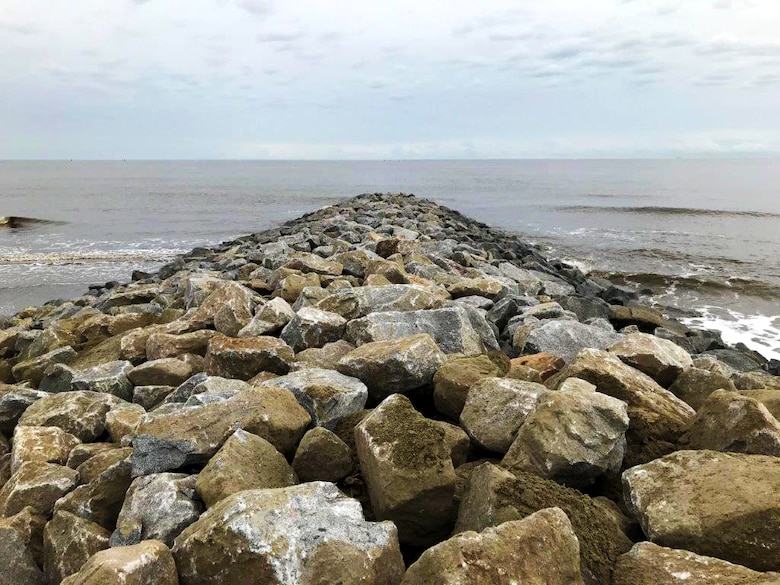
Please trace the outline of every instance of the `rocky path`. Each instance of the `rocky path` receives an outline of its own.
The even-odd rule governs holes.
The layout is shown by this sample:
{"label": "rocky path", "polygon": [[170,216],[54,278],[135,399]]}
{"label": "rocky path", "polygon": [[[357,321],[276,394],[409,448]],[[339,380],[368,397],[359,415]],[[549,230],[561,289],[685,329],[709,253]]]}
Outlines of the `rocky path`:
{"label": "rocky path", "polygon": [[639,302],[635,293],[546,258],[534,246],[423,199],[401,194],[370,194],[347,200],[271,230],[184,255],[154,274],[135,273],[130,284],[108,283],[80,299],[27,309],[1,325],[0,346],[0,585],[213,584],[391,585],[544,583],[550,585],[780,584],[780,556],[780,380],[767,362],[744,348],[727,348],[713,332],[692,331]]}

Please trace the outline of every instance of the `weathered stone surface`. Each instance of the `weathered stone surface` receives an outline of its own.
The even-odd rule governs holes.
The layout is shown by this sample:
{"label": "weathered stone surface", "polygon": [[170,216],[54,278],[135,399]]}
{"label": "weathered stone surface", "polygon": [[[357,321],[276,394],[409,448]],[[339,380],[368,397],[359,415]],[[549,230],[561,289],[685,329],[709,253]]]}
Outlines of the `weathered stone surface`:
{"label": "weathered stone surface", "polygon": [[721,389],[732,391],[736,391],[734,384],[729,377],[722,374],[694,367],[683,371],[668,389],[682,400],[691,406],[694,410],[698,410],[710,394],[716,390]]}
{"label": "weathered stone surface", "polygon": [[625,434],[630,423],[624,402],[598,392],[571,390],[569,391],[549,392],[542,396],[522,425],[502,462],[503,466],[512,472],[525,471],[575,487],[591,485],[600,475],[615,475],[620,470],[626,446]]}
{"label": "weathered stone surface", "polygon": [[295,317],[295,312],[288,302],[280,297],[276,297],[264,304],[257,311],[249,323],[238,332],[238,337],[255,337],[269,334],[280,330]]}
{"label": "weathered stone surface", "polygon": [[549,353],[560,357],[567,363],[573,361],[579,351],[586,348],[605,349],[613,345],[621,339],[621,335],[615,332],[611,332],[597,327],[569,320],[551,320],[534,327],[528,332],[521,328],[517,330],[513,340],[514,349],[519,353],[535,354],[542,352]]}
{"label": "weathered stone surface", "polygon": [[266,336],[247,338],[232,338],[221,335],[217,335],[209,341],[206,357],[206,372],[211,375],[247,380],[263,371],[269,371],[281,374],[287,373],[294,356],[292,348],[280,339],[274,337]]}
{"label": "weathered stone surface", "polygon": [[20,362],[12,367],[12,374],[16,381],[28,381],[35,386],[39,384],[43,376],[46,369],[53,364],[58,363],[69,363],[77,356],[76,351],[70,346],[55,349],[43,355]]}
{"label": "weathered stone surface", "polygon": [[173,470],[189,464],[203,464],[214,455],[228,437],[238,428],[265,438],[282,453],[291,453],[303,435],[311,420],[309,415],[298,403],[291,392],[276,387],[261,388],[251,387],[226,400],[190,407],[183,407],[164,414],[150,413],[142,422],[133,441],[134,450],[132,460],[134,476]]}
{"label": "weathered stone surface", "polygon": [[360,318],[375,312],[400,311],[405,312],[439,308],[444,300],[448,295],[444,291],[432,290],[421,286],[400,284],[384,286],[367,286],[338,290],[322,300],[317,304],[318,308],[338,314],[349,320]]}
{"label": "weathered stone surface", "polygon": [[338,371],[345,375],[360,379],[368,388],[369,396],[376,401],[380,400],[393,393],[403,393],[410,392],[431,383],[435,374],[446,358],[432,338],[424,333],[400,339],[367,343],[352,351],[339,360]]}
{"label": "weathered stone surface", "polygon": [[147,585],[153,583],[157,585],[178,585],[178,580],[176,566],[170,550],[160,541],[148,540],[135,545],[105,550],[96,553],[83,565],[79,571],[62,581],[62,585]]}
{"label": "weathered stone surface", "polygon": [[278,293],[283,299],[289,303],[295,303],[299,297],[303,289],[307,287],[315,287],[320,285],[320,278],[318,274],[314,273],[310,273],[305,275],[293,273],[280,280],[277,285]]}
{"label": "weathered stone surface", "polygon": [[214,289],[202,302],[195,312],[184,318],[191,323],[193,329],[204,329],[212,326],[218,331],[226,335],[233,336],[251,320],[253,307],[258,298],[252,290],[237,282],[229,281],[224,281],[217,284]]}
{"label": "weathered stone surface", "polygon": [[181,360],[174,358],[165,358],[161,359],[149,361],[137,366],[130,371],[127,376],[131,383],[136,386],[148,386],[153,385],[178,386],[188,379],[194,373],[191,365],[188,364]]}
{"label": "weathered stone surface", "polygon": [[372,313],[364,317],[350,321],[346,328],[346,340],[359,345],[370,342],[395,340],[417,334],[428,333],[444,353],[458,353],[466,355],[478,355],[499,348],[493,332],[485,320],[474,310],[470,311],[463,306],[438,309],[404,312],[397,311]]}
{"label": "weathered stone surface", "polygon": [[55,511],[67,511],[96,523],[109,530],[113,528],[131,481],[131,466],[129,458],[132,449],[125,448],[101,452],[78,467],[79,480],[82,484],[56,502]]}
{"label": "weathered stone surface", "polygon": [[116,528],[110,538],[110,546],[124,546],[136,544],[145,540],[160,540],[170,547],[182,530],[197,520],[204,508],[195,491],[197,476],[171,473],[161,473],[135,478],[129,487],[116,523]]}
{"label": "weathered stone surface", "polygon": [[175,390],[175,386],[159,385],[147,385],[145,386],[136,386],[133,390],[133,403],[139,405],[146,410],[151,410],[158,405]]}
{"label": "weathered stone surface", "polygon": [[109,547],[109,535],[108,531],[96,524],[67,512],[58,512],[47,524],[44,530],[44,570],[49,584],[60,584],[63,579],[79,571],[92,555]]}
{"label": "weathered stone surface", "polygon": [[30,506],[43,515],[51,514],[56,501],[75,487],[77,482],[78,474],[75,470],[59,465],[39,462],[22,463],[0,490],[0,516],[11,516],[21,511],[25,506]]}
{"label": "weathered stone surface", "polygon": [[565,362],[561,357],[548,353],[543,352],[534,354],[518,357],[511,360],[512,369],[518,366],[526,366],[538,372],[542,380],[546,380],[553,375],[559,372],[565,366]]}
{"label": "weathered stone surface", "polygon": [[20,418],[18,422],[18,426],[55,426],[75,436],[83,442],[93,441],[102,435],[105,430],[106,414],[114,407],[123,403],[121,399],[110,394],[88,391],[76,391],[50,395],[39,399],[28,408]]}
{"label": "weathered stone surface", "polygon": [[36,563],[32,553],[27,544],[19,533],[13,527],[0,525],[0,559],[4,560],[3,568],[0,572],[0,585],[45,585],[46,581],[43,573]]}
{"label": "weathered stone surface", "polygon": [[209,508],[229,495],[245,490],[288,487],[298,482],[295,474],[282,454],[277,451],[269,442],[258,436],[238,429],[231,435],[198,475],[196,486],[197,492]]}
{"label": "weathered stone surface", "polygon": [[34,462],[53,463],[61,465],[65,465],[72,449],[80,443],[79,439],[57,427],[29,427],[21,426],[15,430],[13,441],[11,468],[12,472],[16,471],[23,462]]}
{"label": "weathered stone surface", "polygon": [[662,386],[668,388],[684,370],[693,367],[693,362],[690,354],[673,342],[646,333],[633,333],[626,336],[620,341],[609,348],[610,352],[615,354],[625,363],[647,374],[655,380]]}
{"label": "weathered stone surface", "polygon": [[688,550],[702,555],[713,556],[760,571],[777,570],[780,566],[780,458],[760,455],[727,454],[710,451],[678,451],[649,463],[634,467],[624,472],[623,481],[626,504],[639,521],[648,538],[659,545]]}
{"label": "weathered stone surface", "polygon": [[356,447],[362,473],[367,486],[373,509],[378,519],[390,519],[397,525],[401,542],[418,546],[428,546],[440,540],[449,531],[455,511],[454,494],[456,479],[444,430],[415,411],[410,401],[402,395],[396,394],[387,398],[368,416],[355,427]]}
{"label": "weathered stone surface", "polygon": [[[0,541],[7,539],[4,544],[0,544],[0,549],[4,546],[10,546],[18,550],[18,542],[22,545],[30,556],[33,562],[33,566],[43,567],[44,563],[43,548],[43,531],[47,521],[47,517],[39,513],[33,507],[27,507],[16,514],[5,518],[0,518]],[[19,557],[9,556],[0,553],[0,559],[24,557],[24,553],[20,553]],[[7,528],[16,533],[16,538],[6,532]],[[0,574],[0,583],[3,583],[2,576]]]}
{"label": "weathered stone surface", "polygon": [[667,548],[648,542],[640,542],[618,560],[611,585],[686,585],[690,584],[723,585],[776,585],[780,583],[780,573],[762,573],[715,558],[698,555],[689,551]]}
{"label": "weathered stone surface", "polygon": [[583,581],[580,571],[580,547],[567,516],[560,508],[550,508],[536,512],[521,520],[511,521],[494,528],[487,528],[482,533],[464,532],[430,548],[409,568],[401,585],[489,585],[501,583],[544,583],[548,585],[582,585]]}
{"label": "weathered stone surface", "polygon": [[312,424],[332,430],[340,419],[364,408],[368,397],[368,390],[365,384],[356,378],[344,375],[336,371],[316,368],[310,368],[262,382],[261,386],[272,386],[284,388],[292,392],[300,404],[312,416]]}
{"label": "weathered stone surface", "polygon": [[352,470],[352,455],[350,447],[336,435],[332,432],[322,427],[316,427],[306,432],[296,451],[292,467],[301,482],[320,481],[338,482],[347,476]]}
{"label": "weathered stone surface", "polygon": [[321,348],[312,348],[301,351],[295,355],[295,361],[292,365],[291,370],[299,370],[309,368],[318,368],[336,370],[338,362],[342,357],[354,349],[356,347],[343,339],[338,341],[326,344]]}
{"label": "weathered stone surface", "polygon": [[342,338],[347,321],[339,315],[309,306],[299,309],[295,316],[283,329],[280,338],[296,351],[300,351],[310,348],[316,348],[321,347],[328,343],[337,341]]}
{"label": "weathered stone surface", "polygon": [[306,273],[314,272],[319,274],[339,276],[343,271],[343,265],[336,261],[323,258],[315,254],[297,253],[286,265],[286,267]]}
{"label": "weathered stone surface", "polygon": [[448,361],[438,369],[434,377],[434,399],[435,407],[439,412],[457,420],[462,412],[470,388],[479,380],[489,377],[503,377],[509,370],[510,364],[507,356],[502,352],[492,352],[488,354],[471,357],[455,358]]}
{"label": "weathered stone surface", "polygon": [[359,583],[369,585],[397,585],[403,576],[404,567],[398,544],[397,532],[392,523],[370,523],[365,521],[359,503],[342,495],[332,483],[317,482],[281,489],[244,491],[224,499],[205,513],[177,538],[173,551],[182,585],[238,585],[246,583],[248,574],[255,583],[293,583],[304,585],[331,583]]}
{"label": "weathered stone surface", "polygon": [[545,386],[537,383],[501,378],[485,378],[471,387],[460,417],[460,423],[472,439],[483,448],[499,453],[506,453],[512,444],[518,431],[541,398],[549,392]]}
{"label": "weathered stone surface", "polygon": [[111,443],[83,443],[75,446],[71,451],[67,461],[67,466],[73,469],[77,469],[80,465],[97,454],[107,450],[112,450],[120,448],[119,446]]}
{"label": "weathered stone surface", "polygon": [[106,429],[111,440],[115,443],[125,446],[129,445],[130,441],[142,419],[146,413],[145,409],[139,405],[129,403],[116,406],[106,414]]}
{"label": "weathered stone surface", "polygon": [[37,400],[48,395],[47,393],[22,386],[2,384],[0,384],[0,432],[8,436],[12,435],[18,420],[27,408]]}
{"label": "weathered stone surface", "polygon": [[473,470],[468,487],[462,498],[454,533],[458,534],[467,531],[481,531],[490,526],[497,526],[509,521],[522,519],[542,509],[554,507],[561,508],[569,518],[580,545],[581,571],[586,584],[610,583],[613,568],[619,556],[631,548],[632,543],[619,529],[606,511],[587,496],[578,491],[528,473],[513,474],[490,463],[484,463]]}
{"label": "weathered stone surface", "polygon": [[745,390],[741,390],[740,394],[757,400],[761,402],[774,417],[780,421],[780,389],[767,388],[765,389]]}
{"label": "weathered stone surface", "polygon": [[698,411],[687,432],[681,440],[682,444],[691,449],[702,449],[780,456],[780,423],[766,408],[760,401],[735,392],[728,392],[724,390],[717,390],[711,394]]}
{"label": "weathered stone surface", "polygon": [[128,380],[127,375],[133,367],[129,361],[118,360],[109,362],[84,370],[74,372],[70,390],[96,392],[110,394],[128,401],[132,399],[132,383]]}
{"label": "weathered stone surface", "polygon": [[580,352],[575,360],[561,372],[547,381],[548,387],[557,388],[566,378],[576,377],[596,385],[598,391],[622,400],[627,404],[630,422],[627,439],[639,442],[646,440],[664,440],[673,442],[677,440],[695,414],[693,409],[663,388],[647,375],[625,364],[615,356],[605,351],[586,349]]}
{"label": "weathered stone surface", "polygon": [[172,334],[159,332],[149,335],[145,346],[145,351],[146,359],[150,360],[154,360],[188,354],[204,355],[210,339],[218,334],[214,331],[210,330],[199,330],[188,333],[178,334]]}

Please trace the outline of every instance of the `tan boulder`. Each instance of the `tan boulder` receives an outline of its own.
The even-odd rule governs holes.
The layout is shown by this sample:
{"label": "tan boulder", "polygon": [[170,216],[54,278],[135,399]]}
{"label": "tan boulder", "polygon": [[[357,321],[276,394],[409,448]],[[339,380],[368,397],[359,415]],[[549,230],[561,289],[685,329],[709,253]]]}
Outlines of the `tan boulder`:
{"label": "tan boulder", "polygon": [[154,360],[180,356],[178,355],[189,354],[204,355],[206,351],[210,339],[218,334],[214,331],[205,329],[181,334],[174,334],[159,332],[153,333],[148,336],[145,347],[146,360]]}
{"label": "tan boulder", "polygon": [[119,398],[107,393],[87,391],[74,391],[46,396],[34,402],[24,413],[18,421],[18,426],[57,427],[85,442],[95,441],[105,430],[106,414],[114,407],[125,402]]}
{"label": "tan boulder", "polygon": [[508,373],[510,367],[509,358],[502,352],[490,352],[492,353],[471,357],[453,358],[444,363],[437,371],[434,377],[434,402],[437,410],[455,420],[459,418],[467,397],[470,388],[477,382],[488,377],[501,377]]}
{"label": "tan boulder", "polygon": [[61,465],[65,465],[72,449],[81,442],[79,439],[57,427],[39,427],[19,426],[15,431],[13,441],[11,471],[16,471],[23,462],[36,462],[53,463]]}
{"label": "tan boulder", "polygon": [[760,571],[780,570],[780,458],[760,455],[728,454],[711,451],[678,451],[651,462],[628,469],[622,474],[626,505],[639,520],[643,530],[649,539],[659,545],[688,550],[703,555],[712,556]]}
{"label": "tan boulder", "polygon": [[212,457],[198,476],[196,487],[197,491],[207,506],[211,507],[219,501],[230,495],[244,490],[288,487],[297,483],[296,475],[282,454],[277,451],[271,443],[261,437],[238,429],[228,438],[216,454]]}
{"label": "tan boulder", "polygon": [[162,385],[173,386],[178,386],[186,380],[194,373],[192,366],[181,360],[174,358],[164,358],[160,359],[148,361],[135,367],[128,373],[127,377],[134,386]]}
{"label": "tan boulder", "polygon": [[693,367],[692,357],[687,352],[674,342],[644,333],[632,333],[624,336],[622,340],[610,347],[608,351],[616,355],[625,363],[645,373],[654,379],[662,386],[668,388],[684,370]]}
{"label": "tan boulder", "polygon": [[209,341],[206,356],[206,371],[209,375],[213,375],[244,380],[248,380],[262,371],[268,371],[280,374],[284,374],[288,372],[294,359],[294,353],[291,347],[281,340],[275,337],[266,336],[246,338],[232,338],[222,335],[217,335]]}
{"label": "tan boulder", "polygon": [[391,520],[397,525],[401,542],[417,546],[428,546],[438,541],[448,532],[455,514],[454,494],[456,479],[445,432],[442,428],[417,412],[406,397],[396,394],[387,398],[354,428],[358,459],[374,512],[378,519]]}
{"label": "tan boulder", "polygon": [[534,513],[521,520],[509,521],[495,527],[490,527],[481,532],[463,532],[426,550],[407,570],[402,585],[492,585],[502,583],[543,583],[547,585],[583,585],[580,569],[580,547],[567,515],[559,508],[547,508]]}
{"label": "tan boulder", "polygon": [[67,577],[79,571],[92,555],[109,547],[109,534],[107,530],[94,523],[65,511],[56,514],[46,525],[43,538],[44,550],[44,570],[49,585],[58,585]]}
{"label": "tan boulder", "polygon": [[511,360],[512,369],[518,366],[523,366],[531,368],[539,373],[542,379],[545,380],[560,371],[565,365],[565,361],[561,357],[544,352],[518,357]]}
{"label": "tan boulder", "polygon": [[698,410],[712,392],[719,389],[731,391],[736,391],[736,387],[729,377],[715,371],[710,371],[694,367],[683,371],[669,388],[672,393],[691,406],[694,410]]}
{"label": "tan boulder", "polygon": [[42,462],[30,462],[21,464],[6,483],[0,489],[0,516],[10,516],[16,514],[29,505],[43,515],[51,514],[56,501],[73,489],[76,485],[78,474],[75,470],[59,465]]}
{"label": "tan boulder", "polygon": [[322,427],[315,427],[306,432],[297,448],[292,465],[294,471],[302,482],[321,481],[338,482],[347,476],[352,470],[352,454],[349,446],[332,432]]}
{"label": "tan boulder", "polygon": [[152,540],[147,540],[138,544],[99,551],[89,558],[78,572],[64,579],[61,585],[151,585],[179,585],[176,567],[172,554],[163,542]]}

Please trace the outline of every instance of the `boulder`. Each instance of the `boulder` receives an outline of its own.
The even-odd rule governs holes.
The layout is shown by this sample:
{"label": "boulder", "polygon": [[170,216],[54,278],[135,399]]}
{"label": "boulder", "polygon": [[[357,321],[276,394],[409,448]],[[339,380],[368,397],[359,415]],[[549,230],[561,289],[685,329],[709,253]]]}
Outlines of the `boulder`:
{"label": "boulder", "polygon": [[645,373],[655,380],[663,387],[668,388],[684,370],[693,367],[692,357],[678,345],[670,341],[645,333],[633,333],[626,336],[620,341],[610,347],[609,351],[615,354],[625,363]]}
{"label": "boulder", "polygon": [[365,522],[360,503],[345,496],[332,483],[314,482],[288,488],[244,491],[222,500],[181,533],[176,540],[173,550],[181,585],[237,585],[247,583],[247,575],[255,583],[286,583],[304,585],[331,583],[359,583],[367,585],[397,585],[403,576],[404,566],[399,548],[396,528],[390,522],[378,523]]}
{"label": "boulder", "polygon": [[623,484],[626,504],[639,521],[646,536],[656,544],[691,551],[701,555],[712,556],[760,571],[780,570],[780,458],[760,455],[728,454],[711,451],[678,451],[648,463],[631,468],[623,473]]}
{"label": "boulder", "polygon": [[29,505],[43,515],[51,514],[56,501],[73,489],[77,485],[78,473],[73,469],[60,465],[42,462],[30,462],[21,464],[4,485],[0,489],[0,517],[6,517],[16,514]]}
{"label": "boulder", "polygon": [[461,500],[455,534],[471,531],[479,532],[489,527],[499,526],[508,521],[519,520],[546,508],[558,507],[564,511],[570,520],[580,545],[580,562],[583,579],[588,585],[609,584],[613,568],[619,557],[631,548],[632,543],[619,529],[607,511],[587,496],[574,489],[564,487],[535,475],[521,472],[515,475],[490,463],[484,463],[473,470],[467,489]]}
{"label": "boulder", "polygon": [[15,380],[20,381],[29,381],[33,386],[37,386],[41,381],[46,370],[50,366],[57,363],[69,363],[76,357],[77,353],[72,347],[67,346],[55,349],[43,355],[19,362],[11,368],[12,374]]}
{"label": "boulder", "polygon": [[99,392],[85,391],[74,391],[65,393],[49,395],[38,400],[29,407],[20,418],[18,422],[18,426],[55,426],[75,436],[83,442],[94,441],[104,433],[107,413],[113,408],[124,403],[121,399],[113,395]]}
{"label": "boulder", "polygon": [[607,331],[598,327],[569,320],[549,320],[535,326],[529,332],[520,327],[516,332],[513,339],[513,348],[519,353],[534,354],[542,352],[558,356],[568,363],[574,360],[580,350],[587,348],[600,349],[605,349],[613,345],[621,339],[621,335],[613,331]]}
{"label": "boulder", "polygon": [[406,312],[439,308],[444,300],[448,295],[443,291],[432,290],[418,285],[397,284],[385,286],[366,286],[337,290],[317,303],[318,308],[338,314],[349,320],[364,317],[372,313],[394,311]]}
{"label": "boulder", "polygon": [[372,313],[364,317],[350,321],[346,328],[346,339],[356,345],[372,342],[395,340],[417,334],[428,333],[444,353],[452,354],[477,355],[493,350],[499,349],[494,333],[483,317],[475,310],[470,310],[462,306],[438,309],[403,312],[397,311]]}
{"label": "boulder", "polygon": [[131,481],[131,468],[130,457],[132,450],[127,448],[103,451],[80,465],[77,470],[81,484],[56,502],[55,511],[67,511],[93,522],[109,530],[113,529]]}
{"label": "boulder", "polygon": [[100,551],[93,555],[81,568],[78,572],[63,580],[61,585],[147,585],[151,583],[158,585],[178,585],[178,580],[176,566],[171,552],[161,541],[148,540],[138,544]]}
{"label": "boulder", "polygon": [[249,323],[238,332],[238,337],[256,337],[274,333],[280,330],[295,317],[296,313],[287,301],[280,297],[276,297],[261,306],[257,311]]}
{"label": "boulder", "polygon": [[148,361],[132,369],[127,376],[131,383],[135,386],[149,386],[153,385],[162,386],[178,386],[192,376],[193,372],[192,366],[181,360],[173,358],[163,358],[161,359]]}
{"label": "boulder", "polygon": [[549,392],[546,387],[538,383],[502,378],[485,378],[471,387],[460,417],[460,424],[474,441],[484,448],[497,453],[505,454],[512,444],[518,431],[541,398]]}
{"label": "boulder", "polygon": [[368,393],[372,400],[378,401],[394,393],[407,393],[430,384],[436,372],[445,360],[445,356],[430,336],[425,333],[393,340],[367,343],[352,351],[338,361],[338,371],[345,375],[360,379],[368,388]]}
{"label": "boulder", "polygon": [[150,413],[142,421],[133,440],[134,451],[132,456],[133,476],[143,475],[177,469],[190,464],[204,464],[213,456],[232,433],[239,428],[262,437],[283,453],[292,453],[311,421],[310,416],[298,403],[292,393],[284,389],[272,387],[264,388],[250,387],[225,400],[194,406],[186,406],[160,414]]}
{"label": "boulder", "polygon": [[29,427],[21,426],[16,429],[13,440],[11,467],[12,472],[16,471],[22,463],[29,462],[55,463],[61,465],[65,465],[72,449],[77,445],[81,443],[78,438],[56,427]]}
{"label": "boulder", "polygon": [[574,487],[583,487],[591,484],[602,475],[616,475],[620,470],[626,447],[625,432],[630,424],[625,403],[619,400],[597,392],[576,390],[547,392],[539,400],[520,428],[511,446],[502,461],[502,466],[513,472],[524,471]]}
{"label": "boulder", "polygon": [[207,507],[211,507],[219,501],[230,495],[244,490],[288,487],[298,483],[295,474],[282,454],[277,451],[268,441],[258,436],[238,429],[229,437],[200,473],[195,488]]}
{"label": "boulder", "polygon": [[133,367],[129,361],[119,360],[109,362],[83,370],[74,372],[70,385],[70,390],[95,392],[111,394],[129,402],[132,398],[132,391],[133,385],[129,380],[127,376]]}
{"label": "boulder", "polygon": [[392,520],[398,528],[400,542],[416,546],[429,546],[439,541],[448,533],[456,510],[454,496],[456,478],[444,430],[434,422],[425,418],[415,410],[407,398],[398,393],[387,398],[369,415],[356,426],[354,431],[358,458],[374,512],[378,519]]}
{"label": "boulder", "polygon": [[428,549],[409,567],[401,585],[472,585],[507,583],[543,583],[547,585],[583,585],[580,569],[580,546],[567,515],[559,508],[548,508],[534,513],[521,520],[509,521],[494,528],[490,527],[479,533],[469,531],[461,533]]}
{"label": "boulder", "polygon": [[509,370],[510,365],[508,357],[501,351],[478,356],[457,358],[450,359],[439,368],[434,377],[434,403],[437,410],[453,419],[458,419],[465,404],[469,389],[479,380],[490,377],[503,377]]}
{"label": "boulder", "polygon": [[669,388],[672,393],[691,406],[694,410],[698,410],[706,400],[709,395],[716,390],[721,389],[735,392],[736,387],[729,377],[719,373],[693,367],[683,371]]}
{"label": "boulder", "polygon": [[560,357],[549,353],[543,352],[519,357],[511,359],[511,366],[513,369],[519,366],[523,366],[528,367],[538,372],[542,380],[546,380],[553,375],[559,372],[565,366],[566,362]]}
{"label": "boulder", "polygon": [[[4,542],[0,547],[8,545],[12,549],[19,550],[19,545],[25,549],[26,553],[21,552],[17,558],[21,559],[28,554],[36,568],[44,566],[43,546],[43,531],[47,521],[47,517],[39,513],[33,507],[26,507],[18,513],[6,518],[0,518],[0,541]],[[0,553],[0,559],[15,558],[14,556],[6,556]],[[5,570],[0,576],[0,583],[3,583],[2,578],[7,574]],[[5,530],[14,531],[15,537],[11,534]],[[8,583],[14,583],[9,579]]]}
{"label": "boulder", "polygon": [[48,396],[48,393],[23,386],[9,385],[0,383],[0,433],[9,436],[13,434],[17,422],[26,409],[38,399]]}
{"label": "boulder", "polygon": [[137,404],[147,411],[151,410],[164,401],[166,397],[170,395],[175,390],[175,386],[159,385],[146,385],[144,386],[136,386],[133,390],[133,403]]}
{"label": "boulder", "polygon": [[780,456],[780,423],[766,408],[760,401],[738,393],[717,390],[711,394],[698,411],[681,441],[689,449],[703,449]]}
{"label": "boulder", "polygon": [[285,267],[295,270],[299,270],[304,274],[313,272],[324,275],[340,276],[343,271],[343,265],[336,261],[329,259],[323,258],[315,254],[303,253],[296,253],[293,259],[286,263]]}
{"label": "boulder", "polygon": [[172,334],[160,332],[148,335],[145,345],[145,357],[149,360],[154,360],[171,357],[176,357],[185,354],[189,354],[204,355],[206,351],[210,339],[218,334],[212,330],[199,330],[188,333],[178,334]]}
{"label": "boulder", "polygon": [[219,332],[229,336],[234,336],[251,320],[253,307],[258,298],[252,290],[237,282],[229,281],[223,281],[215,286],[213,291],[202,301],[197,309],[186,317],[194,329],[204,329],[212,326]]}
{"label": "boulder", "polygon": [[293,370],[299,370],[309,368],[319,368],[323,369],[336,370],[338,362],[342,357],[354,349],[356,347],[343,339],[337,341],[325,344],[322,348],[312,348],[304,350],[296,354],[295,361],[290,368]]}
{"label": "boulder", "polygon": [[0,585],[46,585],[44,574],[38,566],[28,545],[18,531],[9,526],[0,525],[0,558],[6,561],[0,575]]}
{"label": "boulder", "polygon": [[762,573],[715,558],[703,556],[684,550],[678,550],[659,546],[649,542],[639,542],[630,551],[619,558],[611,585],[684,585],[700,583],[710,585],[777,585],[780,581],[780,573]]}
{"label": "boulder", "polygon": [[204,508],[195,491],[197,476],[171,473],[162,473],[139,477],[133,480],[128,490],[116,523],[116,528],[110,538],[110,546],[126,546],[136,544],[146,540],[159,540],[172,547],[174,540],[182,530],[197,520]]}
{"label": "boulder", "polygon": [[739,393],[743,395],[760,401],[775,418],[780,421],[780,390],[772,388],[765,388],[767,389],[741,390]]}
{"label": "boulder", "polygon": [[336,435],[332,432],[322,427],[316,427],[306,432],[299,445],[292,463],[292,467],[301,482],[320,481],[339,482],[352,472],[352,453],[350,447]]}
{"label": "boulder", "polygon": [[280,339],[274,337],[266,336],[247,338],[232,338],[222,335],[217,335],[209,341],[206,356],[206,372],[211,375],[248,380],[264,370],[280,374],[287,373],[294,358],[294,354],[292,348]]}
{"label": "boulder", "polygon": [[566,378],[576,377],[594,384],[599,392],[624,401],[627,405],[630,422],[627,439],[638,443],[649,440],[655,440],[675,442],[679,437],[695,414],[693,409],[663,388],[647,375],[625,364],[614,355],[604,351],[589,349],[585,349],[578,354],[576,359],[557,375],[549,379],[546,383],[549,388],[558,388]]}
{"label": "boulder", "polygon": [[297,352],[310,348],[318,348],[341,339],[343,335],[347,321],[339,315],[313,307],[309,306],[300,309],[290,321],[282,330],[280,338]]}
{"label": "boulder", "polygon": [[364,408],[368,397],[368,390],[365,384],[358,379],[344,375],[336,371],[317,368],[309,368],[263,382],[260,386],[273,386],[287,389],[293,393],[301,406],[308,412],[314,425],[333,430],[340,419]]}
{"label": "boulder", "polygon": [[96,524],[67,512],[58,512],[46,525],[43,538],[44,554],[44,570],[49,584],[59,584],[67,577],[78,572],[85,563],[96,553],[107,548],[109,544],[109,535],[108,531]]}

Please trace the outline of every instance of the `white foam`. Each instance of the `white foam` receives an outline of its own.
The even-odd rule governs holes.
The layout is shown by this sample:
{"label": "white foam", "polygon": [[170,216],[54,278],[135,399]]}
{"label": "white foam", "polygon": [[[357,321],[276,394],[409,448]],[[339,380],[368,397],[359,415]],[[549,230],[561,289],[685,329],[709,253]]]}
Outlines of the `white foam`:
{"label": "white foam", "polygon": [[780,315],[769,316],[760,314],[752,315],[746,315],[732,310],[711,306],[701,307],[701,312],[699,316],[682,319],[685,324],[719,331],[725,343],[732,345],[740,342],[761,354],[768,359],[780,359]]}

